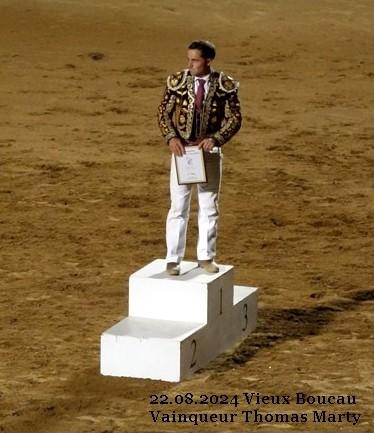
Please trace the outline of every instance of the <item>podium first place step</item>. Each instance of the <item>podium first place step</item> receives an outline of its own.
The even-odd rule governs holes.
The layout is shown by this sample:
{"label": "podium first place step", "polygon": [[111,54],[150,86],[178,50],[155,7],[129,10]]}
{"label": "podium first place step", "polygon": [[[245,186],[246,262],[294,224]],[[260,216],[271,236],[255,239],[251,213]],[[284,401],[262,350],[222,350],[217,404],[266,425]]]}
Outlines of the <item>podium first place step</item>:
{"label": "podium first place step", "polygon": [[166,261],[158,258],[129,277],[129,316],[143,317],[166,320],[176,320],[206,323],[227,308],[231,308],[233,303],[233,266],[223,265],[219,266],[220,271],[215,274],[209,274],[200,268],[197,263],[185,261],[181,262],[181,274],[177,276],[170,276],[166,271]]}

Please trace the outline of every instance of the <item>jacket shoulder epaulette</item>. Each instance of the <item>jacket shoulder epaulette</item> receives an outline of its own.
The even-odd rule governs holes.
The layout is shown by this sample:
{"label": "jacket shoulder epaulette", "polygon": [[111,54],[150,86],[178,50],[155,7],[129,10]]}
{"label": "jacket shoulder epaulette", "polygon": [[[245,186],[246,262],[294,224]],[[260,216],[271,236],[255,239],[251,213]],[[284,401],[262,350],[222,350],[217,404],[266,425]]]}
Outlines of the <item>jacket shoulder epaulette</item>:
{"label": "jacket shoulder epaulette", "polygon": [[185,84],[187,77],[188,70],[184,70],[171,75],[167,78],[167,86],[170,90],[175,91],[177,90]]}
{"label": "jacket shoulder epaulette", "polygon": [[239,86],[239,82],[234,80],[233,78],[221,72],[219,76],[219,81],[218,79],[220,89],[227,93],[230,93],[238,90]]}

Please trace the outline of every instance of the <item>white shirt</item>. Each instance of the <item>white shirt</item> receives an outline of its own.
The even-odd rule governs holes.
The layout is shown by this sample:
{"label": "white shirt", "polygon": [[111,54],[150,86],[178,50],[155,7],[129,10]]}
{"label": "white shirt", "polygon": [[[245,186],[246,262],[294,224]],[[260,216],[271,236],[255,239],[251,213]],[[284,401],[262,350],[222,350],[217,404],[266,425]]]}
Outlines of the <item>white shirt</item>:
{"label": "white shirt", "polygon": [[210,74],[207,74],[207,75],[200,77],[194,77],[194,87],[195,95],[196,95],[199,84],[199,79],[203,79],[205,80],[204,89],[204,100],[206,99],[209,88],[209,78]]}

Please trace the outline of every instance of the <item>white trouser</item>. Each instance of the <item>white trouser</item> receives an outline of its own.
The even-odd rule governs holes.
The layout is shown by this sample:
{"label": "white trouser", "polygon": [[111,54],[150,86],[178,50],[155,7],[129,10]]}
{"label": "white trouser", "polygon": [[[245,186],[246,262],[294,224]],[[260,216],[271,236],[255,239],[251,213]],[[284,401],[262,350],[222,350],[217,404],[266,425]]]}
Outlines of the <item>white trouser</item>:
{"label": "white trouser", "polygon": [[[213,259],[216,254],[217,224],[219,215],[218,202],[221,178],[222,161],[222,155],[220,151],[219,153],[205,153],[206,169],[208,182],[206,183],[197,185],[198,199],[198,225],[199,233],[197,245],[197,260],[206,260]],[[187,230],[190,208],[192,185],[178,185],[174,156],[172,155],[170,179],[170,187],[171,207],[168,214],[166,224],[166,237],[167,249],[166,262],[175,262],[179,263],[183,260],[185,251]]]}

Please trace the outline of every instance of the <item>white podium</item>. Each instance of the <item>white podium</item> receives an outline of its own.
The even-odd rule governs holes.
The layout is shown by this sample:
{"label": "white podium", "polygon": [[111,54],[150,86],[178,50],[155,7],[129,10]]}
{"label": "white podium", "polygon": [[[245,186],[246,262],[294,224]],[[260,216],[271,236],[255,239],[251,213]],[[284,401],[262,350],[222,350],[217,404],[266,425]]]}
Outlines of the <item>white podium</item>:
{"label": "white podium", "polygon": [[129,281],[129,316],[101,334],[101,374],[105,375],[155,379],[176,382],[189,376],[236,342],[255,329],[257,317],[257,289],[253,287],[237,286],[233,285],[233,266],[219,265],[220,272],[213,274],[209,274],[198,267],[197,263],[184,261],[181,264],[181,274],[177,276],[167,275],[165,260],[157,259],[131,275]]}

